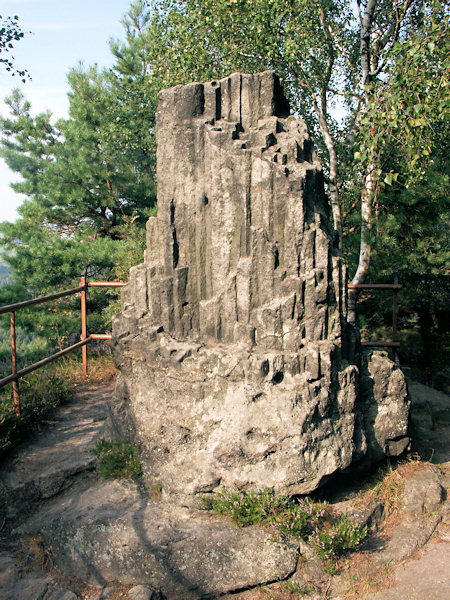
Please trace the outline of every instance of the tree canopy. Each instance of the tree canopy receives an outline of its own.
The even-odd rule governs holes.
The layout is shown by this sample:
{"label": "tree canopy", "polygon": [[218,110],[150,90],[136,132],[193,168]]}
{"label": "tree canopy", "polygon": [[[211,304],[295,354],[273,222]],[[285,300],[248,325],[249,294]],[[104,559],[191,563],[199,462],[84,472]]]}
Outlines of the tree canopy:
{"label": "tree canopy", "polygon": [[[0,241],[7,253],[5,258],[13,270],[16,285],[10,289],[11,302],[21,300],[13,294],[39,295],[64,286],[71,287],[85,270],[89,278],[126,279],[129,266],[141,262],[145,243],[145,224],[150,214],[156,210],[154,128],[154,98],[138,80],[146,75],[144,70],[139,71],[139,62],[125,64],[119,56],[113,70],[100,71],[95,65],[84,70],[80,65],[69,72],[69,117],[55,122],[49,111],[32,117],[30,104],[17,89],[6,99],[11,115],[0,119],[2,137],[0,153],[10,168],[21,175],[21,181],[12,185],[16,192],[24,194],[26,198],[18,210],[20,217],[15,223],[3,222],[0,226]],[[97,311],[105,308],[105,304],[96,304]],[[67,322],[67,328],[74,326]]]}
{"label": "tree canopy", "polygon": [[[255,71],[270,68],[281,74],[294,111],[306,119],[318,145],[326,173],[335,226],[341,238],[350,234],[342,217],[360,206],[359,223],[352,222],[350,260],[354,260],[354,241],[358,232],[360,251],[352,283],[362,283],[367,277],[373,243],[379,232],[374,224],[373,207],[384,203],[384,187],[397,183],[405,187],[422,180],[432,159],[435,121],[444,121],[449,115],[448,90],[449,53],[447,9],[439,2],[417,0],[366,0],[353,3],[343,0],[323,0],[293,2],[277,0],[160,0],[154,10],[154,19],[147,35],[156,73],[166,85],[221,76],[234,70]],[[395,170],[391,160],[394,146],[396,150]]]}
{"label": "tree canopy", "polygon": [[[31,289],[41,289],[46,285],[52,286],[61,281],[63,273],[70,281],[87,266],[91,274],[108,273],[114,266],[120,254],[120,242],[126,237],[132,224],[143,227],[151,209],[155,204],[155,189],[152,171],[154,162],[153,141],[149,131],[151,124],[126,118],[133,109],[126,100],[118,104],[116,95],[124,93],[112,75],[99,72],[94,66],[87,70],[75,69],[69,74],[70,92],[70,117],[52,124],[50,112],[31,117],[29,104],[17,90],[8,98],[12,116],[1,121],[4,136],[1,153],[10,168],[20,173],[23,181],[13,184],[14,190],[28,197],[19,208],[20,219],[15,224],[5,223],[1,225],[2,243],[9,249],[15,249],[10,258],[11,264]],[[127,136],[134,140],[127,145]]]}
{"label": "tree canopy", "polygon": [[370,262],[378,280],[398,273],[411,284],[411,291],[422,303],[429,297],[424,281],[432,278],[441,307],[448,296],[448,190],[449,54],[449,13],[447,5],[437,0],[231,0],[135,0],[124,18],[125,39],[110,42],[115,64],[107,71],[77,67],[69,73],[70,118],[53,123],[50,112],[31,117],[29,103],[16,91],[8,98],[12,114],[0,122],[3,135],[1,155],[23,179],[13,187],[26,195],[18,223],[1,225],[2,243],[11,250],[9,261],[28,290],[39,290],[75,276],[87,265],[93,275],[121,276],[142,250],[145,220],[155,205],[155,155],[154,122],[158,90],[176,84],[222,77],[239,70],[249,72],[272,69],[281,75],[294,113],[306,119],[324,166],[337,238],[350,264],[355,284],[367,279]]}
{"label": "tree canopy", "polygon": [[0,14],[0,62],[12,76],[18,75],[24,83],[29,75],[26,69],[20,69],[15,66],[14,62],[15,60],[11,53],[16,42],[21,40],[24,36],[24,33],[20,27],[19,22],[19,18],[17,15],[4,17]]}

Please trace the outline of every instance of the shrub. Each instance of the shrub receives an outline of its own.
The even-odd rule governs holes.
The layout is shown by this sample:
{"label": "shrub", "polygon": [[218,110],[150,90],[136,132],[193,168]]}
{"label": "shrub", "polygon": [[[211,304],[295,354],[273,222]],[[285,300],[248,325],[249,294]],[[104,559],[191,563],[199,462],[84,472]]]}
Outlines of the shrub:
{"label": "shrub", "polygon": [[204,495],[200,498],[203,507],[214,512],[228,517],[236,524],[241,527],[260,524],[264,525],[268,530],[270,539],[276,540],[281,537],[307,540],[312,544],[320,558],[327,561],[326,569],[330,572],[335,572],[337,568],[332,560],[357,547],[367,534],[367,527],[360,528],[345,515],[335,518],[326,504],[314,502],[308,497],[300,499],[295,499],[288,496],[276,496],[273,490],[268,489],[259,491],[240,492],[225,488],[217,493]]}
{"label": "shrub", "polygon": [[267,520],[270,516],[283,509],[283,505],[285,500],[283,497],[276,497],[272,490],[240,492],[226,488],[215,494],[211,494],[200,497],[203,507],[216,513],[227,516],[237,525],[241,527],[252,525],[259,524]]}
{"label": "shrub", "polygon": [[308,497],[296,501],[289,499],[285,510],[273,515],[270,521],[270,528],[275,536],[280,534],[284,537],[293,537],[307,540],[310,533],[322,524],[326,514],[326,506],[322,503],[315,503]]}

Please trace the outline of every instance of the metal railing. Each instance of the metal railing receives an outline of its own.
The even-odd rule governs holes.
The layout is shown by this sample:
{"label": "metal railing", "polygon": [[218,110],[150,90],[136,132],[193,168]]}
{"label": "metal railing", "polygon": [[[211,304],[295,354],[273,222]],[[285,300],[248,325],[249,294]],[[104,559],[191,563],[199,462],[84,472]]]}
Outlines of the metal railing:
{"label": "metal railing", "polygon": [[[68,290],[5,306],[0,307],[0,315],[10,312],[11,348],[11,356],[12,374],[0,379],[0,388],[12,382],[14,407],[16,415],[20,416],[21,410],[19,388],[19,379],[24,376],[56,360],[69,353],[81,348],[82,354],[83,374],[87,377],[87,344],[94,340],[110,340],[112,336],[108,334],[87,334],[87,310],[86,295],[89,287],[123,287],[126,282],[86,281],[86,277],[82,277],[79,286]],[[81,301],[81,337],[80,341],[35,363],[17,371],[16,331],[15,312],[21,309],[55,300],[67,296],[80,293]]]}
{"label": "metal railing", "polygon": [[348,284],[348,289],[359,290],[393,290],[393,308],[392,331],[392,341],[388,342],[385,341],[361,342],[362,345],[368,347],[386,347],[395,349],[400,347],[400,343],[397,339],[398,304],[398,291],[402,289],[403,286],[398,282],[398,277],[394,276],[394,283],[390,284]]}

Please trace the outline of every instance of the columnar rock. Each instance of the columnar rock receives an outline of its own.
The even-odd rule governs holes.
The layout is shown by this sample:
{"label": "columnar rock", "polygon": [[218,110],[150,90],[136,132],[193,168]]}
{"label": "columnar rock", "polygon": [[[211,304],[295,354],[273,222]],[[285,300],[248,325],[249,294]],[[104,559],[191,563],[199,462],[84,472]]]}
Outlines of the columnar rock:
{"label": "columnar rock", "polygon": [[272,71],[254,75],[235,74],[216,82],[178,86],[160,93],[156,125],[157,147],[158,216],[148,219],[145,263],[131,269],[129,284],[123,289],[123,310],[114,320],[113,335],[116,362],[120,372],[110,422],[117,432],[140,442],[146,474],[168,493],[186,495],[213,490],[219,486],[273,488],[294,493],[308,493],[335,472],[401,452],[407,445],[408,400],[403,375],[382,352],[362,356],[357,334],[347,323],[346,265],[337,248],[321,168],[304,122],[289,115],[289,106],[277,76]]}

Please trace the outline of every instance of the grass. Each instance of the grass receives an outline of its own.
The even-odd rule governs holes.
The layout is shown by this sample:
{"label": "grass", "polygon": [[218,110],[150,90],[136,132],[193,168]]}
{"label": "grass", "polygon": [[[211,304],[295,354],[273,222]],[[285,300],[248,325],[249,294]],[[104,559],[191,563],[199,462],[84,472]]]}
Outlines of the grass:
{"label": "grass", "polygon": [[402,507],[404,487],[407,479],[415,473],[422,470],[424,466],[431,463],[421,460],[420,456],[411,453],[406,459],[392,463],[389,461],[378,469],[372,477],[368,478],[364,487],[352,498],[356,505],[367,506],[374,501],[380,501],[384,508],[384,519],[398,512]]}
{"label": "grass", "polygon": [[310,596],[314,594],[316,590],[315,586],[312,584],[305,584],[301,585],[296,582],[291,580],[287,580],[280,585],[281,589],[291,595],[295,594],[298,599],[298,595],[303,596]]}
{"label": "grass", "polygon": [[[31,428],[46,418],[51,410],[67,400],[76,390],[86,386],[103,384],[113,381],[116,373],[110,353],[99,354],[91,352],[88,364],[89,368],[88,379],[84,378],[82,369],[81,358],[76,356],[65,357],[20,379],[19,386],[21,409],[20,418],[15,415],[11,383],[0,390],[0,451],[21,440]],[[10,372],[10,364],[4,359],[0,365],[0,376],[7,376]],[[25,365],[19,365],[20,369]]]}
{"label": "grass", "polygon": [[98,458],[98,470],[101,476],[106,479],[127,479],[138,480],[142,475],[142,469],[137,448],[133,445],[128,443],[124,440],[109,441],[103,438],[98,443],[96,447],[95,453]]}
{"label": "grass", "polygon": [[279,526],[281,533],[295,532],[300,538],[308,534],[309,525],[322,518],[325,511],[324,505],[320,503],[315,504],[308,498],[298,503],[294,503],[288,496],[278,496],[270,489],[255,491],[241,492],[226,488],[215,494],[208,494],[201,497],[203,507],[216,513],[227,516],[237,525],[241,527],[264,523]]}
{"label": "grass", "polygon": [[44,369],[33,373],[21,380],[19,386],[21,402],[21,414],[18,418],[15,414],[11,386],[7,386],[0,391],[0,449],[21,440],[31,427],[46,418],[50,411],[70,396],[70,385],[52,369]]}
{"label": "grass", "polygon": [[75,389],[90,386],[103,385],[114,382],[117,374],[109,348],[101,352],[93,351],[88,345],[88,371],[87,378],[84,377],[82,362],[80,358],[74,355],[70,355],[61,359],[55,363],[56,373],[68,381],[71,387]]}

